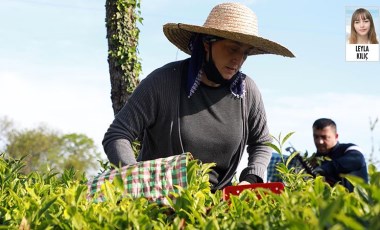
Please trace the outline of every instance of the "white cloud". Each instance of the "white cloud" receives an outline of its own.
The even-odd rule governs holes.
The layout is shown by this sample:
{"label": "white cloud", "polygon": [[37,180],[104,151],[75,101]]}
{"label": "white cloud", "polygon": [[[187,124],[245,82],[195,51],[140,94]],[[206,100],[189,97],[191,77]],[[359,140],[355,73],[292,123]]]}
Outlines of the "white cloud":
{"label": "white cloud", "polygon": [[[83,82],[75,81],[75,77],[69,78],[62,76],[60,80],[40,80],[36,77],[28,77],[14,73],[0,73],[0,107],[1,109],[0,116],[7,116],[22,128],[31,128],[43,123],[54,129],[67,133],[72,132],[79,133],[83,133],[92,138],[101,150],[101,141],[105,132],[113,118],[113,114],[110,97],[110,88],[105,85],[102,87],[98,87],[90,82],[82,79]],[[109,85],[108,79],[104,79],[104,83]]]}

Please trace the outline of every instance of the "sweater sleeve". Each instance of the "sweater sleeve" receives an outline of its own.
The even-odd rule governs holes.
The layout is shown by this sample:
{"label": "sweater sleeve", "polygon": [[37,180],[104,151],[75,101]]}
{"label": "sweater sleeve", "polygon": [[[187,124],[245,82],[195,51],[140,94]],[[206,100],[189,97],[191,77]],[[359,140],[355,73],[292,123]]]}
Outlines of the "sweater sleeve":
{"label": "sweater sleeve", "polygon": [[249,107],[248,126],[248,140],[247,144],[248,160],[248,167],[243,170],[240,177],[240,181],[243,181],[248,175],[253,174],[259,176],[263,180],[268,165],[271,157],[271,149],[265,143],[272,141],[267,125],[266,115],[262,98],[258,88],[252,80],[248,79],[247,90],[249,90],[248,96],[251,94],[248,106]]}
{"label": "sweater sleeve", "polygon": [[112,141],[106,145],[104,149],[111,164],[117,167],[125,165],[131,165],[137,163],[132,149],[131,144],[128,140],[124,139],[117,139],[113,141]]}
{"label": "sweater sleeve", "polygon": [[157,105],[156,97],[154,91],[154,77],[149,77],[149,76],[143,80],[142,80],[124,106],[116,116],[112,123],[105,134],[102,144],[109,160],[113,164],[117,166],[121,165],[122,166],[137,163],[131,146],[131,143],[139,137],[145,128],[154,123]]}

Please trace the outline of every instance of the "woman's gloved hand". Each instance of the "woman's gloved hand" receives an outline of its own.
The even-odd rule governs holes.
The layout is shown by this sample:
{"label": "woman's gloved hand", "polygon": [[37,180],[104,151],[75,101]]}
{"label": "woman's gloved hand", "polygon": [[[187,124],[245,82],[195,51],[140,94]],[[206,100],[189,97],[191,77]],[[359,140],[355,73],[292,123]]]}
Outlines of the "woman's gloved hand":
{"label": "woman's gloved hand", "polygon": [[257,183],[261,183],[264,181],[261,178],[253,174],[250,174],[246,176],[239,184],[239,185],[252,184]]}

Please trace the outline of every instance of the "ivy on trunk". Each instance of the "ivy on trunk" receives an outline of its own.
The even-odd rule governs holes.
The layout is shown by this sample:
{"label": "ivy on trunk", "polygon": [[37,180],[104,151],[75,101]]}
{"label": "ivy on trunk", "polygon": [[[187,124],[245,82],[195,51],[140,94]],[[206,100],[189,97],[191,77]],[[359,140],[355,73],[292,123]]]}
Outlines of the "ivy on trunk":
{"label": "ivy on trunk", "polygon": [[106,0],[106,22],[108,46],[108,58],[111,86],[111,97],[114,114],[118,113],[126,102],[133,91],[139,83],[139,75],[141,72],[141,65],[140,60],[138,57],[138,49],[137,49],[140,30],[137,28],[137,22],[142,23],[139,0]]}

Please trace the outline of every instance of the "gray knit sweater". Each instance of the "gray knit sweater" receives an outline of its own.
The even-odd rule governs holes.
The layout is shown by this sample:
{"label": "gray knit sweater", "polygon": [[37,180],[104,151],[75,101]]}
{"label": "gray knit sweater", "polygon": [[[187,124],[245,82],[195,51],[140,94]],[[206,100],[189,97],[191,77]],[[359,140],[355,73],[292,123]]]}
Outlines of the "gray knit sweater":
{"label": "gray knit sweater", "polygon": [[[111,163],[117,165],[126,165],[136,163],[130,143],[143,134],[142,148],[139,154],[137,161],[142,161],[171,156],[185,152],[181,142],[179,114],[179,108],[181,84],[181,80],[185,79],[187,60],[170,63],[155,70],[143,80],[135,90],[121,111],[116,115],[114,120],[105,134],[103,141],[104,149]],[[242,140],[237,152],[234,156],[231,163],[231,167],[224,176],[214,188],[220,189],[226,186],[231,180],[235,174],[237,168],[246,147],[249,156],[247,168],[243,170],[240,176],[240,180],[244,180],[247,175],[253,174],[263,178],[271,156],[271,150],[263,143],[272,141],[267,126],[266,116],[261,95],[256,85],[248,76],[245,81],[246,87],[246,94],[242,101],[243,131]]]}

